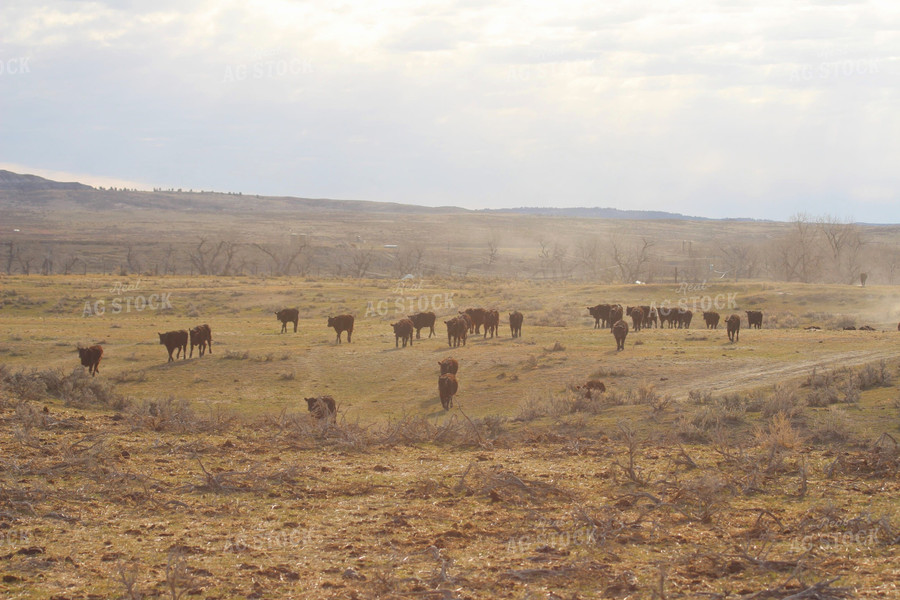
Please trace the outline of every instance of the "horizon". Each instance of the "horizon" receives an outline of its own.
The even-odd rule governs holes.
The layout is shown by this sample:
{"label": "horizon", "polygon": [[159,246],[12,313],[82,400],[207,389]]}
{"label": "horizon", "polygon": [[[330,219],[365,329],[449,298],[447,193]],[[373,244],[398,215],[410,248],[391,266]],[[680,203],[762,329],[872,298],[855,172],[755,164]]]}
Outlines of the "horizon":
{"label": "horizon", "polygon": [[900,87],[900,9],[889,3],[811,0],[798,5],[721,0],[713,4],[690,0],[674,5],[658,1],[597,5],[576,0],[524,9],[496,0],[454,2],[425,6],[406,0],[371,5],[353,0],[333,9],[285,0],[261,0],[251,6],[223,5],[208,0],[162,1],[149,6],[105,0],[89,3],[52,0],[39,6],[17,1],[0,7],[0,82],[4,115],[15,115],[0,122],[0,166],[16,172],[68,174],[95,187],[199,189],[269,196],[360,199],[420,206],[454,206],[467,209],[611,207],[621,210],[662,211],[715,219],[746,218],[786,221],[794,214],[825,214],[857,223],[900,223],[900,117],[894,109]]}

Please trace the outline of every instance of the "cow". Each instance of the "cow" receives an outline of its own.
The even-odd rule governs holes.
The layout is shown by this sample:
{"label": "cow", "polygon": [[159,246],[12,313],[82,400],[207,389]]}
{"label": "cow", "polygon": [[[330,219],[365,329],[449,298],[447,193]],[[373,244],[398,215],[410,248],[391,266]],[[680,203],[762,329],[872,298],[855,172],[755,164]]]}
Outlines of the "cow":
{"label": "cow", "polygon": [[159,343],[166,346],[168,353],[168,362],[173,362],[173,351],[176,351],[175,358],[178,358],[179,355],[183,355],[182,359],[187,359],[187,347],[189,336],[188,331],[184,330],[178,330],[164,333],[158,333],[159,337]]}
{"label": "cow", "polygon": [[628,325],[624,320],[620,319],[614,323],[611,329],[615,339],[617,347],[617,351],[625,349],[625,342],[628,332]]}
{"label": "cow", "polygon": [[202,358],[208,345],[210,355],[212,352],[211,330],[208,324],[203,324],[193,328],[189,331],[190,345],[190,357],[192,357],[194,347],[199,345],[199,356]]}
{"label": "cow", "polygon": [[644,316],[644,320],[642,324],[642,328],[649,328],[657,324],[657,314],[655,309],[648,305],[640,306]]}
{"label": "cow", "polygon": [[465,324],[466,332],[469,333],[473,331],[475,326],[473,317],[467,313],[460,313],[457,318],[461,319]]}
{"label": "cow", "polygon": [[850,330],[855,331],[856,329],[856,327],[854,326],[847,326],[843,327],[843,330]]}
{"label": "cow", "polygon": [[675,317],[678,328],[689,328],[692,320],[693,315],[692,311],[685,308],[679,308],[676,313],[676,317]]}
{"label": "cow", "polygon": [[287,324],[292,322],[294,327],[294,332],[296,333],[298,328],[299,312],[298,308],[286,308],[276,312],[276,317],[282,324],[281,333],[285,333],[287,330]]}
{"label": "cow", "polygon": [[440,375],[438,384],[440,399],[444,410],[448,410],[452,405],[453,396],[458,392],[458,382],[455,375],[451,373],[447,373]]}
{"label": "cow", "polygon": [[409,345],[412,347],[414,327],[413,323],[410,319],[406,318],[395,323],[391,324],[395,335],[395,347],[399,347],[399,341],[402,339],[404,349],[407,345],[407,340],[409,341]]}
{"label": "cow", "polygon": [[416,339],[420,339],[420,330],[426,327],[430,328],[429,338],[435,335],[434,324],[435,326],[436,315],[432,312],[420,312],[413,315],[409,315],[407,318],[413,323],[416,333]]}
{"label": "cow", "polygon": [[82,366],[87,367],[90,374],[94,377],[99,371],[99,363],[102,357],[103,349],[101,345],[94,345],[86,348],[79,346],[77,348]]}
{"label": "cow", "polygon": [[608,322],[611,331],[613,325],[624,318],[624,308],[620,305],[616,304],[611,306],[609,311]]}
{"label": "cow", "polygon": [[440,369],[440,374],[442,375],[448,373],[455,375],[458,373],[459,365],[458,361],[452,357],[448,357],[438,362]]}
{"label": "cow", "polygon": [[347,340],[350,344],[354,325],[354,316],[347,314],[332,317],[328,316],[327,326],[331,327],[335,330],[337,335],[336,339],[336,343],[340,344],[342,332],[347,331]]}
{"label": "cow", "polygon": [[459,314],[467,314],[471,320],[471,324],[469,328],[469,333],[479,334],[481,325],[483,325],[488,312],[488,311],[482,308],[470,308],[463,311],[459,311]]}
{"label": "cow", "polygon": [[486,310],[484,324],[484,336],[485,340],[490,332],[492,339],[495,335],[499,336],[499,327],[500,317],[499,313],[496,309]]}
{"label": "cow", "polygon": [[705,322],[707,329],[717,329],[720,319],[719,313],[712,311],[703,312],[703,318]]}
{"label": "cow", "polygon": [[859,330],[862,331],[875,331],[877,330],[873,327],[868,325],[866,325],[859,327]]}
{"label": "cow", "polygon": [[308,411],[317,419],[323,419],[334,420],[336,413],[336,405],[332,396],[328,395],[306,398],[305,399],[308,405]]}
{"label": "cow", "polygon": [[632,317],[633,329],[635,332],[640,331],[643,325],[644,321],[644,313],[642,307],[636,306],[638,307],[626,307],[626,315]]}
{"label": "cow", "polygon": [[522,332],[522,327],[524,316],[519,311],[514,311],[513,313],[509,313],[509,321],[512,338],[520,337]]}
{"label": "cow", "polygon": [[754,328],[760,329],[762,324],[763,314],[761,311],[745,311],[747,315],[748,319],[748,328]]}
{"label": "cow", "polygon": [[727,333],[730,342],[737,342],[739,339],[739,334],[741,323],[740,317],[736,314],[732,314],[725,321]]}
{"label": "cow", "polygon": [[587,307],[587,309],[591,315],[595,320],[594,328],[597,329],[602,327],[604,328],[608,326],[609,312],[612,305],[606,304],[599,304],[592,307]]}
{"label": "cow", "polygon": [[669,307],[661,307],[658,309],[659,327],[662,328],[664,324],[668,324],[668,328],[672,328],[677,322],[677,309]]}
{"label": "cow", "polygon": [[466,344],[467,335],[469,328],[469,321],[461,315],[444,322],[447,327],[448,339],[448,346],[453,347],[458,347],[461,341],[464,347]]}

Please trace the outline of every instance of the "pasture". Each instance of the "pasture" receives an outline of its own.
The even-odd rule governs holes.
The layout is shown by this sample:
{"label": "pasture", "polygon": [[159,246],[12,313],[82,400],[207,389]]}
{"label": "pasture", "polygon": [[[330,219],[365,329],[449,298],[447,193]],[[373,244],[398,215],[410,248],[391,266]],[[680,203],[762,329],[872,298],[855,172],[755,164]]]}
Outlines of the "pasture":
{"label": "pasture", "polygon": [[[897,579],[900,401],[897,386],[900,305],[893,287],[716,282],[692,289],[672,284],[599,286],[580,282],[438,277],[417,281],[243,277],[122,277],[89,276],[5,276],[0,283],[0,446],[3,468],[0,484],[0,590],[9,598],[86,597],[323,598],[782,598],[817,585],[813,598],[892,597]],[[690,329],[631,330],[620,353],[607,329],[595,329],[586,307],[601,302],[686,305],[696,312]],[[500,336],[470,335],[465,347],[448,348],[444,319],[475,306],[500,310]],[[156,333],[201,325],[212,327],[212,353],[170,363]],[[436,335],[397,349],[390,324],[421,309],[436,312]],[[459,389],[450,411],[443,411],[437,392],[438,362],[449,355],[459,360]],[[703,302],[743,317],[739,343],[729,343],[723,325],[708,331],[699,312]],[[303,398],[328,394],[338,402],[337,424],[318,422],[307,413]],[[100,372],[89,384],[81,376],[76,344],[104,346]],[[326,318],[346,312],[356,317],[352,343],[337,344]],[[283,333],[274,312],[295,306],[300,312],[298,332]],[[607,391],[585,399],[572,389],[591,378],[604,381]],[[521,338],[511,338],[507,315],[516,309],[525,315]],[[763,311],[763,329],[747,328],[746,310]],[[844,326],[866,324],[878,331],[843,331]]]}

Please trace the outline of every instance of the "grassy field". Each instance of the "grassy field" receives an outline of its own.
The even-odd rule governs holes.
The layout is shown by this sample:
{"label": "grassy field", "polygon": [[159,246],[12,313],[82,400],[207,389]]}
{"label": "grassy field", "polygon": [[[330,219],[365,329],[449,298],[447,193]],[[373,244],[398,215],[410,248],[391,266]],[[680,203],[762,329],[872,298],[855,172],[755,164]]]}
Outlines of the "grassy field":
{"label": "grassy field", "polygon": [[[178,597],[183,593],[206,598],[783,598],[819,586],[797,598],[894,597],[897,577],[900,400],[896,391],[899,303],[894,288],[765,283],[602,286],[573,282],[448,278],[409,282],[338,279],[31,276],[0,278],[0,574],[0,589],[7,598]],[[734,311],[744,317],[739,343],[730,343],[723,328],[708,331],[697,313],[690,329],[654,329],[630,333],[621,353],[608,330],[595,329],[585,307],[598,303],[720,305],[723,318]],[[498,307],[502,314],[499,338],[470,337],[465,347],[449,349],[442,319],[470,306]],[[213,354],[169,363],[156,333],[204,323],[212,326]],[[396,349],[390,323],[421,308],[439,314],[435,337]],[[451,411],[442,410],[437,392],[437,362],[448,355],[460,360],[460,390]],[[307,413],[303,396],[333,394],[339,406],[337,424],[317,423]],[[100,375],[92,380],[80,371],[75,345],[103,344]],[[357,316],[352,343],[337,344],[326,317],[344,312]],[[299,331],[282,334],[274,310],[299,307]],[[571,388],[592,378],[605,381],[607,392],[584,399]],[[505,314],[516,309],[525,315],[522,338],[511,340]],[[744,310],[763,310],[764,329],[748,330]],[[138,310],[149,297],[168,298],[172,308]],[[843,326],[866,324],[878,331],[843,331]]]}

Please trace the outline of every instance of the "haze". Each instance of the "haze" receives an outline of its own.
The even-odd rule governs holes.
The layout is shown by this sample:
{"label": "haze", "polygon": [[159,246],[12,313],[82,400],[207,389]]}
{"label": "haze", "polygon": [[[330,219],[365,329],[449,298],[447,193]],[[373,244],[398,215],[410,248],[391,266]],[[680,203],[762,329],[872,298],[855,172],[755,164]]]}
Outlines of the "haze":
{"label": "haze", "polygon": [[99,185],[172,188],[490,208],[529,206],[592,206],[669,211],[698,216],[785,219],[801,211],[875,223],[900,223],[900,130],[898,60],[900,53],[900,8],[889,2],[543,2],[345,2],[326,9],[323,3],[259,0],[252,2],[20,1],[4,2],[0,10],[0,168]]}

